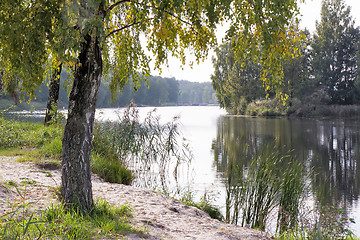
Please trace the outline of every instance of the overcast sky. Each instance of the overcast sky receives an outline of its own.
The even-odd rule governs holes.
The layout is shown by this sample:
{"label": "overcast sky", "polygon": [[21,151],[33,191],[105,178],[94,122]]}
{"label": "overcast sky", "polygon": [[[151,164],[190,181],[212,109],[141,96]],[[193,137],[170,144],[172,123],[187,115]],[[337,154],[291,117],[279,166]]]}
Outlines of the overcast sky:
{"label": "overcast sky", "polygon": [[[171,58],[169,61],[169,67],[163,67],[163,70],[161,76],[166,77],[174,77],[179,80],[186,80],[194,82],[202,82],[211,81],[210,76],[213,72],[213,68],[211,60],[211,55],[213,55],[212,51],[208,59],[198,65],[194,64],[193,68],[188,67],[184,67],[182,71],[180,62],[176,59]],[[301,4],[300,7],[301,15],[302,15],[300,24],[301,28],[306,28],[312,32],[315,30],[315,21],[320,20],[321,0],[305,0],[305,4]],[[356,16],[360,11],[360,0],[345,0],[347,5],[351,6],[351,14],[356,23],[357,26],[360,26],[360,14],[358,17]],[[159,72],[152,72],[152,75],[159,75]],[[223,32],[218,35],[224,35],[224,29]]]}

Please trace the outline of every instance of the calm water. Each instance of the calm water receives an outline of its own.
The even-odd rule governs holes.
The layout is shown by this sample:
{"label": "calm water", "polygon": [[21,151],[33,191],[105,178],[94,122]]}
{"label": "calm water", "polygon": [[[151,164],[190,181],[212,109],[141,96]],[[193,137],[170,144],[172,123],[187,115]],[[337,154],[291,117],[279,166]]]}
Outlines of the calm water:
{"label": "calm water", "polygon": [[[346,209],[348,218],[354,218],[356,223],[351,225],[351,228],[359,237],[360,233],[360,209],[359,202],[360,180],[360,126],[357,121],[330,120],[282,119],[270,119],[222,116],[218,120],[216,129],[217,135],[214,141],[214,162],[220,178],[226,169],[228,158],[231,154],[237,156],[236,149],[241,149],[243,141],[249,144],[253,152],[259,151],[265,145],[273,144],[277,148],[293,150],[293,154],[299,160],[309,169],[313,169],[314,173],[311,177],[311,197],[310,205],[318,204]],[[245,162],[245,165],[250,164]]]}
{"label": "calm water", "polygon": [[[271,144],[279,148],[293,150],[293,154],[309,169],[313,169],[311,196],[309,202],[310,206],[318,203],[335,206],[346,209],[348,218],[354,218],[356,223],[351,225],[351,229],[360,237],[360,207],[359,203],[360,185],[360,124],[356,121],[332,120],[282,119],[271,119],[227,116],[225,111],[216,107],[165,107],[156,109],[163,122],[169,121],[173,116],[177,115],[181,116],[182,130],[183,134],[190,142],[194,155],[194,159],[190,167],[190,174],[184,171],[184,178],[179,180],[182,188],[189,186],[192,191],[196,193],[198,199],[206,192],[212,193],[218,205],[224,208],[225,204],[225,183],[224,174],[227,166],[228,156],[237,156],[237,150],[241,149],[243,140],[250,145],[254,151],[259,151],[264,145]],[[99,118],[115,120],[113,109],[102,109],[97,116]],[[140,112],[143,117],[151,108],[140,108]],[[179,186],[173,183],[174,188]]]}
{"label": "calm water", "polygon": [[[161,116],[161,122],[168,122],[175,116],[181,116],[181,131],[190,143],[193,152],[194,158],[189,167],[184,168],[176,182],[170,177],[169,183],[170,189],[184,189],[188,187],[195,193],[197,200],[206,192],[211,193],[217,205],[224,209],[225,203],[225,193],[224,174],[227,166],[228,156],[236,157],[243,141],[250,145],[253,151],[260,151],[261,147],[268,144],[272,144],[279,148],[293,150],[293,154],[309,169],[315,169],[312,177],[311,196],[309,202],[310,206],[318,203],[345,208],[347,212],[347,216],[354,219],[356,223],[351,225],[351,229],[360,237],[360,207],[359,203],[360,185],[360,125],[358,121],[328,120],[284,119],[270,119],[226,116],[226,112],[218,107],[159,107],[156,112]],[[118,109],[98,109],[96,117],[100,120],[112,120],[116,122]],[[140,115],[143,117],[154,108],[140,108]],[[136,183],[142,186],[141,179]]]}

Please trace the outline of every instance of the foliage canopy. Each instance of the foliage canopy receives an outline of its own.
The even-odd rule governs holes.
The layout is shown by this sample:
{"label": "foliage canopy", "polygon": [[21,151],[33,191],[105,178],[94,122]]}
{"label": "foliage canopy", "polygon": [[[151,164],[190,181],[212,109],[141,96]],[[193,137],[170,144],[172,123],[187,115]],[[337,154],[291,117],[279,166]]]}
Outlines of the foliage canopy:
{"label": "foliage canopy", "polygon": [[296,55],[299,51],[296,46],[299,35],[294,32],[295,17],[298,13],[296,1],[263,1],[225,0],[219,1],[207,0],[197,1],[147,0],[143,1],[121,0],[54,1],[36,0],[18,1],[2,0],[0,14],[0,41],[1,45],[0,58],[0,67],[4,69],[3,84],[25,91],[31,96],[43,80],[47,69],[57,65],[60,60],[69,69],[74,69],[84,36],[88,33],[100,37],[105,70],[114,71],[110,86],[113,94],[127,84],[130,77],[134,79],[135,88],[139,87],[139,81],[150,74],[149,62],[154,59],[156,68],[161,68],[170,55],[180,58],[183,64],[186,64],[186,49],[194,54],[197,61],[204,59],[210,48],[215,46],[216,42],[215,30],[218,23],[225,21],[231,22],[227,37],[235,39],[233,45],[237,60],[244,64],[247,59],[258,60],[264,65],[262,77],[267,88],[274,87],[280,91],[282,71],[281,66],[282,59]]}

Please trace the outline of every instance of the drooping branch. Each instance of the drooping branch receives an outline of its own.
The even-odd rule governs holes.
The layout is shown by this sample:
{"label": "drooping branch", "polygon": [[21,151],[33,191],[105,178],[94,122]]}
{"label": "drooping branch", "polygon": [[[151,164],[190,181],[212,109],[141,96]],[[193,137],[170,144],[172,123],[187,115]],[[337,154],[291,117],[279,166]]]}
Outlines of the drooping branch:
{"label": "drooping branch", "polygon": [[111,13],[111,10],[115,8],[117,6],[123,3],[130,2],[130,0],[120,0],[120,1],[113,3],[115,4],[110,5],[106,11],[105,15],[107,15],[110,11]]}
{"label": "drooping branch", "polygon": [[189,22],[184,20],[178,16],[177,16],[173,13],[166,10],[164,10],[165,13],[169,15],[182,22],[183,23],[184,23],[191,26],[192,28],[193,26],[193,24]]}
{"label": "drooping branch", "polygon": [[136,21],[130,24],[126,25],[125,25],[122,27],[114,30],[107,34],[105,38],[107,38],[112,35],[123,30],[131,27],[140,23],[140,21]]}
{"label": "drooping branch", "polygon": [[[159,11],[163,11],[167,14],[180,21],[185,24],[192,26],[193,26],[193,24],[187,21],[186,21],[180,17],[169,11],[162,9],[162,10],[159,8],[155,6],[150,6],[146,5],[146,7],[155,9]],[[139,4],[140,6],[140,3],[135,1],[132,1],[136,4]],[[126,0],[122,0],[124,1]],[[127,0],[129,1],[131,0]]]}
{"label": "drooping branch", "polygon": [[[114,30],[107,34],[105,38],[107,38],[112,35],[123,30],[138,24],[141,22],[139,21],[134,21],[133,23],[126,25],[125,25],[122,27]],[[165,13],[187,25],[189,25],[193,30],[194,25],[191,23],[183,19],[175,14],[171,12],[166,10],[161,10]],[[109,7],[106,11],[106,15],[113,9],[117,6],[124,3],[128,2],[132,2],[139,5],[142,4],[136,1],[126,0],[121,0],[117,2],[116,2],[110,6]],[[155,9],[159,11],[160,10],[158,7],[152,6],[147,6],[147,7]],[[155,18],[151,18],[147,20],[152,20]],[[197,36],[197,32],[195,31],[194,32]]]}

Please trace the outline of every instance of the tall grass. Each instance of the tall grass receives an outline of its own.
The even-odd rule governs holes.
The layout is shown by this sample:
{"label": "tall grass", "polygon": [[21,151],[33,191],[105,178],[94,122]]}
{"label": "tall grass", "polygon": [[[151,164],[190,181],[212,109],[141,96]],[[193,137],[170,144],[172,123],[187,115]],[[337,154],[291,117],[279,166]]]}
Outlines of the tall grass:
{"label": "tall grass", "polygon": [[39,123],[35,123],[25,122],[13,120],[6,120],[0,117],[0,150],[11,149],[15,151],[20,152],[20,148],[25,148],[35,150],[38,158],[43,157],[50,157],[58,159],[61,157],[62,145],[61,141],[63,133],[63,125],[54,125],[46,127]]}
{"label": "tall grass", "polygon": [[[299,204],[302,197],[306,189],[305,181],[306,179],[306,173],[304,167],[287,153],[285,155],[272,146],[267,146],[261,151],[259,155],[253,158],[250,166],[246,167],[241,164],[233,160],[229,162],[227,173],[227,182],[226,186],[227,192],[227,198],[226,221],[236,224],[240,221],[241,226],[248,225],[253,228],[264,230],[270,215],[273,211],[278,209],[278,217],[277,226],[280,232],[295,226],[298,220]],[[246,146],[243,150],[246,151]]]}
{"label": "tall grass", "polygon": [[176,176],[179,165],[188,162],[192,159],[192,155],[188,145],[182,136],[179,130],[179,118],[175,116],[171,122],[160,124],[160,116],[156,114],[156,110],[150,111],[147,115],[143,122],[141,122],[138,109],[130,106],[121,114],[118,115],[118,120],[113,122],[109,121],[103,122],[97,122],[94,129],[93,149],[106,159],[108,163],[99,163],[95,160],[93,163],[92,168],[98,173],[106,169],[111,169],[111,165],[121,165],[137,171],[137,174],[151,173],[160,178],[160,182],[165,180],[171,168],[174,172]]}
{"label": "tall grass", "polygon": [[306,181],[309,177],[310,173],[307,173],[304,165],[297,161],[291,161],[286,164],[285,169],[282,173],[281,178],[281,193],[279,201],[278,217],[277,222],[278,232],[282,233],[283,232],[289,229],[294,229],[298,223],[300,212],[300,201],[304,195],[307,191]]}
{"label": "tall grass", "polygon": [[[147,116],[143,122],[140,121],[138,109],[129,105],[122,115],[119,114],[117,122],[96,122],[93,134],[92,163],[92,171],[100,176],[106,181],[116,183],[130,184],[135,177],[135,171],[139,174],[144,174],[150,172],[157,172],[156,176],[161,178],[164,183],[170,169],[176,172],[181,163],[190,161],[192,157],[189,147],[179,131],[179,119],[176,117],[171,121],[165,124],[160,124],[160,116],[157,115],[155,110],[149,112]],[[56,124],[45,127],[43,124],[10,120],[6,120],[0,117],[0,152],[17,155],[25,155],[23,160],[33,160],[42,161],[51,158],[59,161],[61,159],[62,147],[62,139],[64,128],[60,121]]]}

